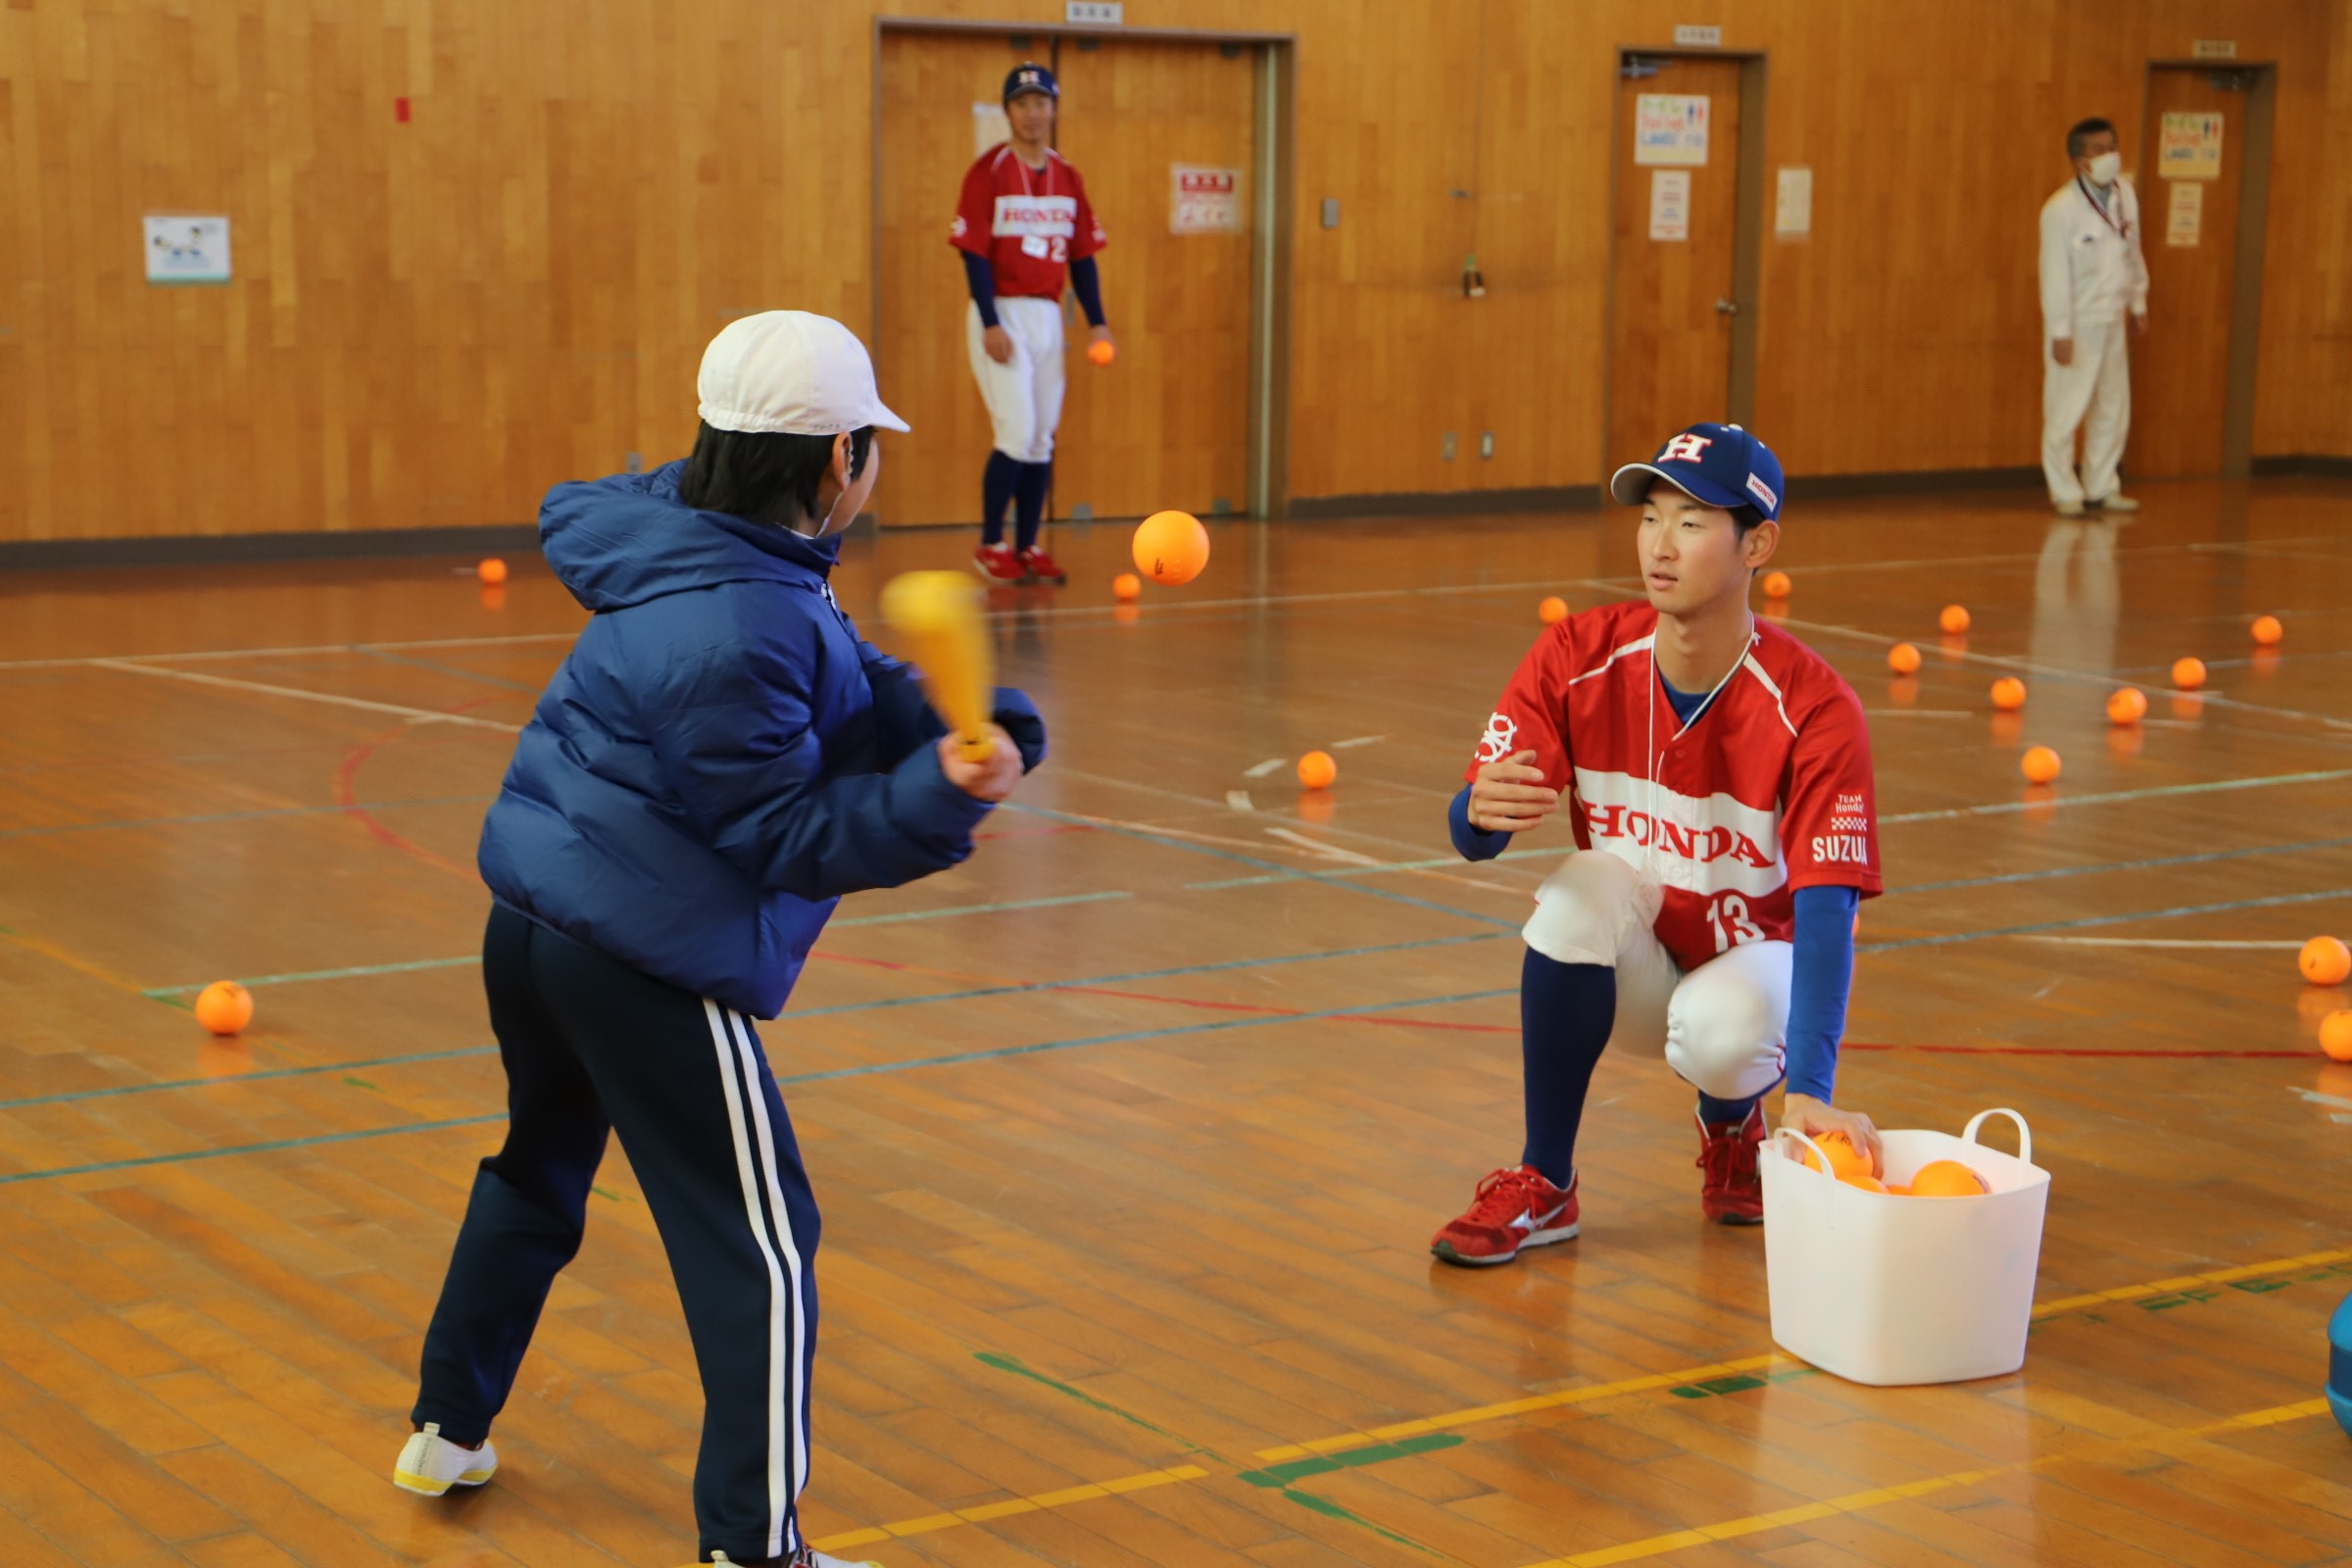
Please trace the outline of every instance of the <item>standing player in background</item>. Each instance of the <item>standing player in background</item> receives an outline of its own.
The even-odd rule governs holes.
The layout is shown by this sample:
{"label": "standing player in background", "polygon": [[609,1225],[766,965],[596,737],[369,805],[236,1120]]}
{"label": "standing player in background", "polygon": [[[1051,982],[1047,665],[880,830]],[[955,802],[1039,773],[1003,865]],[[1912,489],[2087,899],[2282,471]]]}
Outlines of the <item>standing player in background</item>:
{"label": "standing player in background", "polygon": [[[2039,224],[2039,289],[2045,324],[2043,468],[2054,508],[2061,515],[2080,515],[2087,504],[2114,513],[2136,512],[2139,503],[2118,492],[2119,468],[2128,437],[2131,404],[2126,319],[2133,337],[2146,334],[2149,278],[2142,253],[2138,202],[2134,187],[2122,176],[2118,134],[2109,121],[2089,118],[2071,127],[2066,138],[2073,177],[2043,204]],[[2079,427],[2084,435],[2080,471],[2075,447]]]}
{"label": "standing player in background", "polygon": [[[1006,76],[1003,95],[1012,139],[981,155],[966,172],[950,237],[962,256],[971,302],[966,334],[972,367],[991,418],[994,443],[983,477],[983,541],[974,554],[975,568],[992,582],[1065,581],[1067,576],[1038,541],[1051,481],[1054,440],[1065,393],[1061,298],[1065,277],[1090,322],[1092,343],[1110,343],[1094,255],[1106,243],[1077,171],[1050,146],[1057,112],[1058,84],[1046,67],[1024,62]],[[1009,503],[1017,518],[1015,546],[1004,542],[1004,514]]]}
{"label": "standing player in background", "polygon": [[1783,469],[1765,445],[1737,426],[1700,423],[1669,439],[1651,464],[1623,466],[1610,481],[1614,499],[1642,509],[1637,543],[1647,598],[1585,611],[1546,628],[1514,674],[1449,813],[1453,842],[1467,859],[1487,859],[1552,814],[1567,790],[1577,849],[1542,886],[1526,928],[1521,996],[1526,1140],[1521,1161],[1485,1177],[1469,1209],[1433,1238],[1436,1256],[1464,1266],[1510,1262],[1521,1248],[1574,1238],[1580,1221],[1574,1145],[1591,1077],[1604,1047],[1657,1055],[1696,1089],[1703,1213],[1720,1224],[1759,1224],[1763,1096],[1786,1078],[1782,1122],[1813,1135],[1842,1133],[1879,1167],[1878,1136],[1868,1116],[1830,1103],[1851,975],[1857,901],[1881,892],[1869,737],[1857,695],[1821,658],[1748,610],[1748,582],[1778,547]]}

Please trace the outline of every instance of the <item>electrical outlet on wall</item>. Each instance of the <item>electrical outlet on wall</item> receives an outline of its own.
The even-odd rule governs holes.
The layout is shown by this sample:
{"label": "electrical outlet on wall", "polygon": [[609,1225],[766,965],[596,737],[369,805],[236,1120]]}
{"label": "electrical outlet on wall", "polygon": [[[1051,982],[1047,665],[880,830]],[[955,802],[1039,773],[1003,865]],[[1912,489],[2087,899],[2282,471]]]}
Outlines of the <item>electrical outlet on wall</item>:
{"label": "electrical outlet on wall", "polygon": [[1482,460],[1491,460],[1494,453],[1494,439],[1493,431],[1485,431],[1481,433],[1479,454]]}
{"label": "electrical outlet on wall", "polygon": [[1457,440],[1455,432],[1447,431],[1442,434],[1442,460],[1447,462],[1455,461],[1457,453]]}

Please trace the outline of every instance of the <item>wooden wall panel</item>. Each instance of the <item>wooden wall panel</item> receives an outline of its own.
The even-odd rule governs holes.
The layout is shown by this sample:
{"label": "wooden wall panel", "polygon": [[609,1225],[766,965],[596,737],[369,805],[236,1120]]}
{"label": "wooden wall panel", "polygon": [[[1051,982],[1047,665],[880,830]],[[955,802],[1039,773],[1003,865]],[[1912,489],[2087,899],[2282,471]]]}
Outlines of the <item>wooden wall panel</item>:
{"label": "wooden wall panel", "polygon": [[[796,304],[867,327],[872,295],[874,14],[1058,21],[1052,0],[8,0],[0,6],[0,539],[481,523],[527,519],[547,482],[677,453],[692,431],[692,370],[703,342],[735,312]],[[1763,249],[1756,422],[1800,475],[2031,465],[2037,421],[2032,215],[2066,172],[2058,136],[2079,114],[2106,112],[2137,142],[2148,59],[2181,57],[2194,37],[2235,38],[2242,58],[2280,63],[2255,451],[2352,454],[2352,0],[2009,0],[1992,25],[1977,0],[1719,0],[1726,47],[1768,51],[1767,161],[1815,169],[1814,236]],[[1295,31],[1298,44],[1290,476],[1294,496],[1589,485],[1610,465],[1600,429],[1606,318],[1609,127],[1615,48],[1666,42],[1669,17],[1642,0],[1385,0],[1372,26],[1359,0],[1129,0],[1131,25]],[[141,211],[223,210],[235,218],[238,281],[222,289],[148,289],[137,271]],[[1490,294],[1465,302],[1459,270],[1475,248]],[[1317,225],[1323,197],[1341,200],[1341,227]]]}

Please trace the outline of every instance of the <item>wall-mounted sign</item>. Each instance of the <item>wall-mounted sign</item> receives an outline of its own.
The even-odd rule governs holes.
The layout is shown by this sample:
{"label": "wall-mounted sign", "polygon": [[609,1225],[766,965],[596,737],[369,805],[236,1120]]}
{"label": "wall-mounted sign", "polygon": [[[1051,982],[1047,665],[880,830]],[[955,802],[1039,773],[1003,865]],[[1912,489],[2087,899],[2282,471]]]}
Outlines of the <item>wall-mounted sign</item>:
{"label": "wall-mounted sign", "polygon": [[1784,167],[1778,171],[1775,227],[1776,236],[1785,239],[1809,237],[1812,227],[1813,171],[1808,167]]}
{"label": "wall-mounted sign", "polygon": [[1004,105],[993,101],[975,101],[972,105],[975,156],[989,151],[995,147],[1010,140],[1010,127]]}
{"label": "wall-mounted sign", "polygon": [[225,216],[144,216],[143,226],[146,279],[152,284],[218,284],[231,281],[230,220]]}
{"label": "wall-mounted sign", "polygon": [[1634,162],[1643,166],[1701,167],[1707,164],[1709,101],[1706,95],[1642,94],[1638,97]]}
{"label": "wall-mounted sign", "polygon": [[2206,185],[2184,180],[2170,184],[2165,244],[2170,248],[2195,248],[2200,244],[2202,208]]}
{"label": "wall-mounted sign", "polygon": [[2192,41],[2192,58],[2203,60],[2236,59],[2237,47],[2234,39],[2198,39]]}
{"label": "wall-mounted sign", "polygon": [[1690,238],[1690,222],[1691,174],[1688,170],[1657,169],[1651,174],[1648,238],[1653,241],[1684,242]]}
{"label": "wall-mounted sign", "polygon": [[2214,180],[2221,177],[2224,116],[2217,112],[2166,112],[2161,116],[2157,170],[2160,177],[2176,180]]}
{"label": "wall-mounted sign", "polygon": [[1171,165],[1171,233],[1232,233],[1244,230],[1240,201],[1241,170]]}
{"label": "wall-mounted sign", "polygon": [[1677,24],[1674,30],[1674,42],[1678,47],[1696,48],[1719,48],[1722,41],[1722,28],[1718,25]]}

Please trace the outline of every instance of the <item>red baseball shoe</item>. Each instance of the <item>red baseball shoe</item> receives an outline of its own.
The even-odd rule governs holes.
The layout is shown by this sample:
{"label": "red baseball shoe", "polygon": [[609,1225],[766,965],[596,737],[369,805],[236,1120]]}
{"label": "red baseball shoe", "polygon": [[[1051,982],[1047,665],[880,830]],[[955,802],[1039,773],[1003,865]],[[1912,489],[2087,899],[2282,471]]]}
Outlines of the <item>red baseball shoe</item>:
{"label": "red baseball shoe", "polygon": [[1008,546],[984,544],[976,548],[972,559],[974,569],[985,579],[993,583],[1021,584],[1031,580],[1030,575]]}
{"label": "red baseball shoe", "polygon": [[1067,583],[1066,572],[1042,546],[1034,546],[1019,553],[1018,559],[1021,566],[1030,576],[1040,581],[1059,585]]}
{"label": "red baseball shoe", "polygon": [[1757,1152],[1767,1136],[1760,1102],[1741,1123],[1698,1123],[1703,1145],[1695,1164],[1702,1170],[1702,1208],[1707,1220],[1726,1225],[1761,1225],[1764,1216]]}
{"label": "red baseball shoe", "polygon": [[1463,1266],[1489,1266],[1513,1261],[1521,1249],[1573,1239],[1579,1232],[1579,1210],[1574,1174],[1567,1189],[1556,1188],[1531,1165],[1496,1169],[1479,1183],[1473,1202],[1467,1211],[1445,1226],[1434,1238],[1430,1250],[1442,1260]]}

